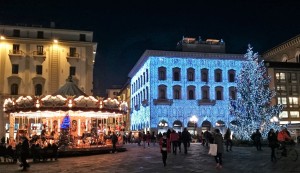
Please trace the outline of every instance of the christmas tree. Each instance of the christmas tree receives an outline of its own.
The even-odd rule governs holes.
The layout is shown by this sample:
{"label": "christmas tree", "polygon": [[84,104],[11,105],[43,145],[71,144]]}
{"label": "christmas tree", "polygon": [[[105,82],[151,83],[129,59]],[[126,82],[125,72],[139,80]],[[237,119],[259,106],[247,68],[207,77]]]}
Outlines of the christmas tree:
{"label": "christmas tree", "polygon": [[61,124],[61,128],[60,135],[58,143],[59,143],[59,146],[68,146],[70,142],[70,135],[69,131],[70,125],[70,118],[68,114],[64,117],[64,118]]}
{"label": "christmas tree", "polygon": [[235,119],[235,123],[232,128],[235,136],[239,139],[244,140],[250,140],[251,134],[258,128],[265,138],[271,128],[277,130],[279,126],[275,123],[270,121],[273,116],[279,117],[278,116],[282,109],[282,105],[271,105],[271,100],[276,94],[274,89],[270,89],[269,86],[271,78],[268,74],[263,60],[259,61],[257,53],[253,53],[251,45],[249,45],[247,52],[245,55],[246,60],[243,64],[240,72],[237,77],[237,92],[238,96],[236,100],[231,100],[230,109],[231,115],[233,115]]}

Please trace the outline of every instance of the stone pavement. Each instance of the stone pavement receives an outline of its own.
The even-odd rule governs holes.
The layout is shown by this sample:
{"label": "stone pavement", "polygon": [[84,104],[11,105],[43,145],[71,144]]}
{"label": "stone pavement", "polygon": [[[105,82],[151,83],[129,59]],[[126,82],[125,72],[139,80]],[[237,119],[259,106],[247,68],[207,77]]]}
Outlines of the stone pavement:
{"label": "stone pavement", "polygon": [[[178,153],[176,155],[169,153],[167,161],[167,165],[165,168],[163,165],[158,145],[144,148],[135,144],[126,144],[127,151],[113,154],[104,154],[88,156],[61,158],[57,161],[51,161],[36,163],[29,163],[32,165],[27,172],[38,173],[88,173],[168,173],[216,173],[290,173],[300,173],[300,155],[296,162],[292,162],[284,158],[273,164],[270,160],[270,148],[266,147],[262,151],[258,151],[253,147],[234,147],[232,152],[225,152],[223,158],[223,169],[215,169],[216,164],[214,158],[208,155],[208,149],[197,143],[192,143],[188,150],[188,154]],[[0,163],[0,173],[21,172],[17,164],[6,164]],[[299,146],[297,146],[298,154],[300,154]]]}

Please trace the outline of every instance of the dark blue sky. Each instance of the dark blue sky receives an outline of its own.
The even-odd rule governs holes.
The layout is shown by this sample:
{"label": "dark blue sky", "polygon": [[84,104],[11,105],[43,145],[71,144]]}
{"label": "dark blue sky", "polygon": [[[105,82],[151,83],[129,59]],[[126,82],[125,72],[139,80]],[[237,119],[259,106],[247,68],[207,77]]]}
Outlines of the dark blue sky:
{"label": "dark blue sky", "polygon": [[174,1],[164,0],[157,1],[153,0],[149,1],[111,1],[107,2],[86,0],[84,1],[64,1],[52,0],[48,2],[36,0],[12,0],[1,3],[0,10],[0,24],[7,24],[24,23],[29,24],[41,24],[47,28],[52,20],[55,22],[57,28],[86,30],[94,31],[94,41],[98,43],[98,47],[94,73],[95,95],[104,95],[106,89],[115,84],[122,85],[126,82],[128,73],[146,49],[167,50],[175,50],[177,42],[184,36],[191,37],[196,37],[200,36],[204,39],[208,38],[223,39],[226,43],[226,49],[228,53],[246,53],[247,45],[251,44],[256,52],[261,54],[265,51],[280,43],[300,34],[300,3],[296,0],[217,0]]}

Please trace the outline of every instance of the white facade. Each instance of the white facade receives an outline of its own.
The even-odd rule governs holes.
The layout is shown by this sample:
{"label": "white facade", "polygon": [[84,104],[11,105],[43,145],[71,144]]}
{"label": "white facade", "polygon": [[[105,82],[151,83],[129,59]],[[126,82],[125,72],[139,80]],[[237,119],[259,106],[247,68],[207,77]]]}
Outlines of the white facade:
{"label": "white facade", "polygon": [[[200,127],[204,130],[217,126],[226,126],[234,119],[230,115],[229,111],[230,97],[236,97],[235,86],[236,88],[235,77],[240,71],[244,60],[244,55],[233,54],[215,53],[186,52],[146,50],[129,74],[131,81],[131,130],[153,130],[164,131],[169,128],[173,128],[177,131],[181,131],[186,126],[190,131],[194,128]],[[193,115],[197,118],[197,122],[192,122]]]}
{"label": "white facade", "polygon": [[[52,94],[58,90],[65,82],[70,74],[78,87],[88,95],[92,95],[93,83],[93,69],[97,44],[93,42],[93,32],[89,31],[81,31],[60,29],[50,28],[34,27],[12,26],[0,25],[0,93],[1,107],[3,106],[3,99],[10,97],[16,97],[30,95],[47,95]],[[0,113],[0,136],[4,136],[5,132],[8,128],[8,117],[4,116],[2,107]]]}

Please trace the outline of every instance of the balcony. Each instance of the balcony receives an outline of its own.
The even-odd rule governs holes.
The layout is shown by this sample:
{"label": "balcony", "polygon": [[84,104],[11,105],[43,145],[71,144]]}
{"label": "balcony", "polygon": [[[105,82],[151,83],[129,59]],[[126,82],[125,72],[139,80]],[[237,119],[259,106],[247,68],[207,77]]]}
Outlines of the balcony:
{"label": "balcony", "polygon": [[71,64],[76,63],[74,62],[79,62],[79,57],[81,56],[77,53],[67,53],[67,57],[66,57],[68,62]]}
{"label": "balcony", "polygon": [[203,105],[212,105],[212,106],[216,104],[216,100],[205,99],[196,100],[198,101],[198,106]]}
{"label": "balcony", "polygon": [[46,52],[42,51],[33,51],[33,56],[34,60],[39,61],[37,62],[43,63],[45,61],[46,57]]}
{"label": "balcony", "polygon": [[134,108],[136,111],[140,110],[140,105],[135,105]]}
{"label": "balcony", "polygon": [[153,99],[153,104],[156,105],[170,105],[170,107],[173,103],[173,99]]}
{"label": "balcony", "polygon": [[25,53],[23,51],[19,50],[9,50],[9,57],[11,61],[12,64],[17,64],[20,59],[25,57]]}

